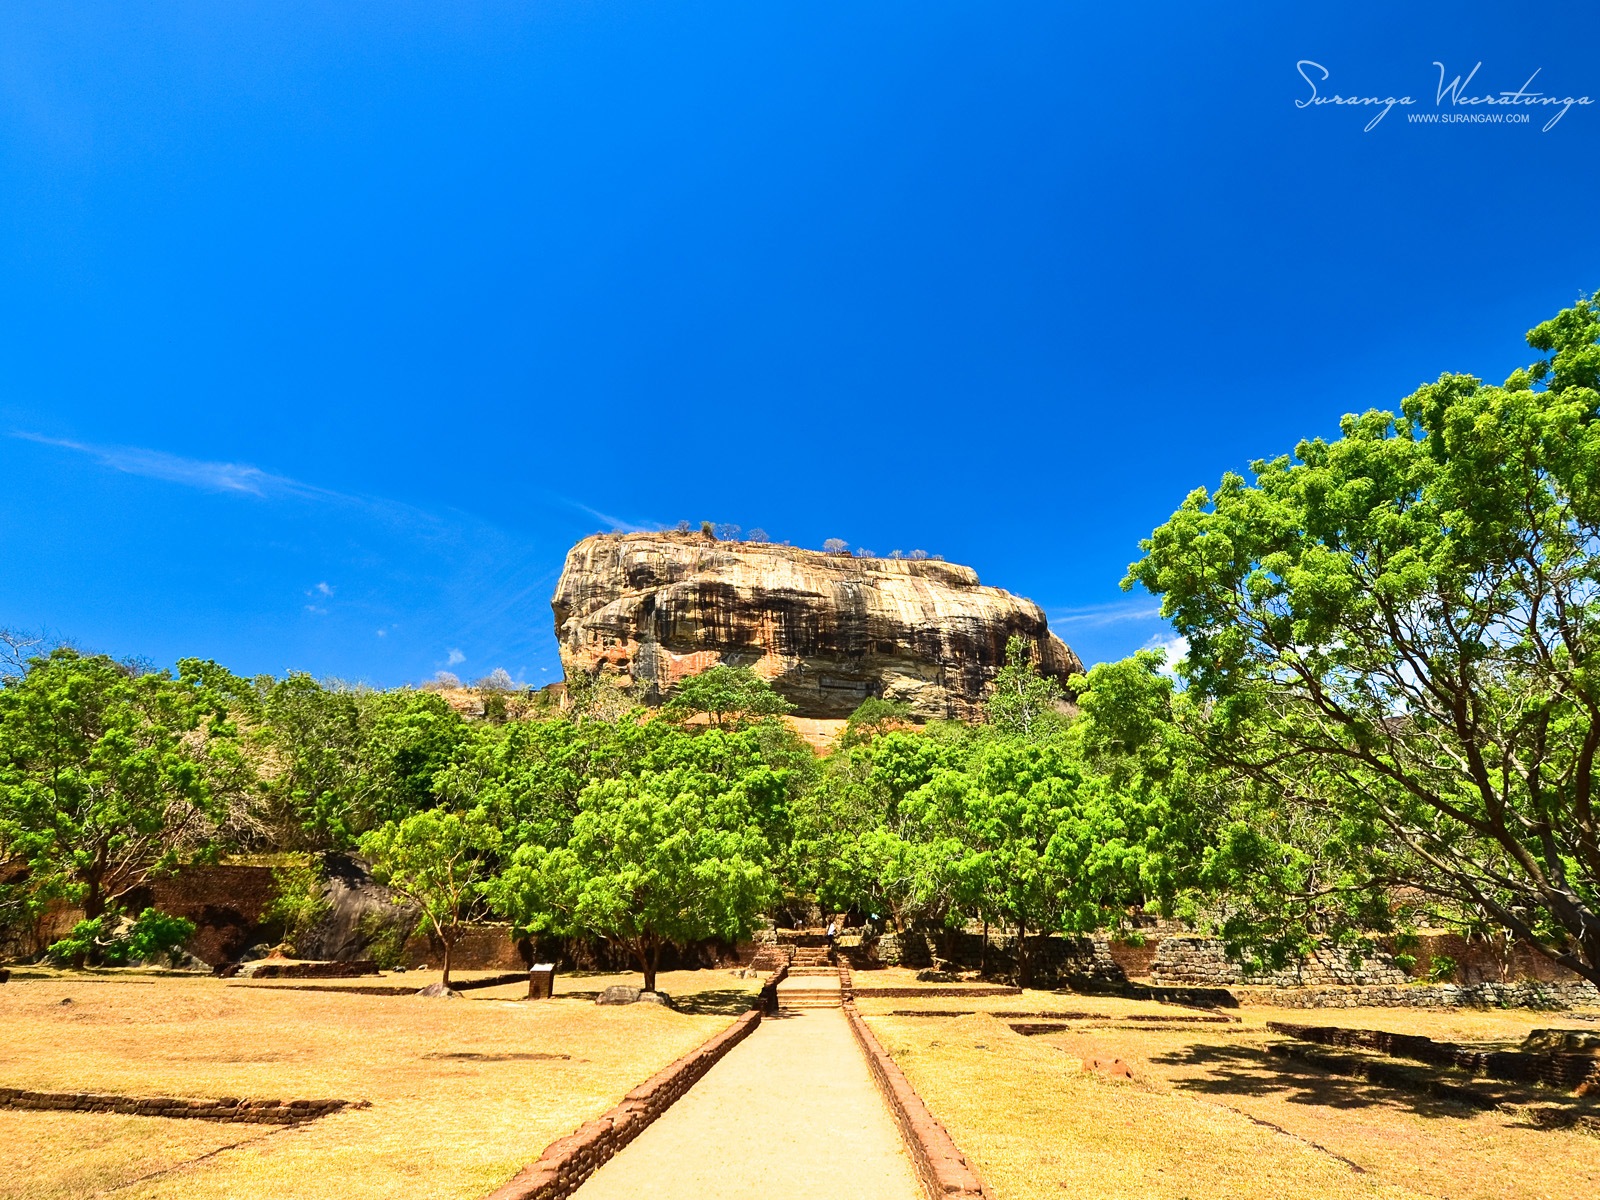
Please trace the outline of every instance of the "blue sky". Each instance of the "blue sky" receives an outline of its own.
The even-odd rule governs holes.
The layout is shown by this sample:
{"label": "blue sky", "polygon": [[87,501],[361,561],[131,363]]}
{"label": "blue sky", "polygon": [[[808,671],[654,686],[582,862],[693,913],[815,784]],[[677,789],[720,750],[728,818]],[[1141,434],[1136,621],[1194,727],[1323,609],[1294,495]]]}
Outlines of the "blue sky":
{"label": "blue sky", "polygon": [[[1195,487],[1455,369],[1498,380],[1529,358],[1522,331],[1600,284],[1600,104],[1531,109],[1528,124],[1419,123],[1410,116],[1491,111],[1437,103],[1441,61],[1461,97],[1519,90],[1600,99],[1594,6],[1042,4],[252,4],[10,4],[0,22],[0,625],[42,628],[116,655],[214,657],[244,672],[298,670],[386,684],[503,668],[535,684],[559,677],[548,601],[567,545],[598,529],[717,519],[813,547],[834,536],[877,551],[923,548],[975,566],[984,581],[1036,599],[1086,661],[1117,657],[1164,635],[1153,600],[1117,589],[1139,540]],[[1307,104],[1310,74],[1322,95],[1411,96],[1367,130],[1376,108]]]}

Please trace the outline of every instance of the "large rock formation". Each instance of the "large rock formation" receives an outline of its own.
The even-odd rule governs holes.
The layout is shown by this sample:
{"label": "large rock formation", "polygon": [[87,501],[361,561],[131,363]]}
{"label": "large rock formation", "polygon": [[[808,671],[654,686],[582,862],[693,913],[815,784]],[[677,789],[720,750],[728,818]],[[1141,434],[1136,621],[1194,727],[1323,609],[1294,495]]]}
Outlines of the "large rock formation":
{"label": "large rock formation", "polygon": [[565,673],[608,673],[621,677],[649,703],[661,700],[677,680],[719,664],[753,667],[806,717],[847,717],[868,695],[906,702],[919,718],[975,718],[1012,635],[1025,637],[1042,672],[1063,681],[1083,668],[1076,655],[1048,630],[1044,614],[1032,602],[980,584],[973,569],[941,561],[853,558],[764,543],[717,542],[699,534],[596,534],[571,549],[552,604]]}

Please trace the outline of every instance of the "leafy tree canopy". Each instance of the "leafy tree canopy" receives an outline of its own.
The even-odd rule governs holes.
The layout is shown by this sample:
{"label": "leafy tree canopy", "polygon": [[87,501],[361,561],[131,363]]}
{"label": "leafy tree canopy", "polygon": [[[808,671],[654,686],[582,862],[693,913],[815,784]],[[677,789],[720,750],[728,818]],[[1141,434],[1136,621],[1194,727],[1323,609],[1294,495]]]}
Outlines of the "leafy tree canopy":
{"label": "leafy tree canopy", "polygon": [[986,707],[987,721],[1004,735],[1023,737],[1046,736],[1060,729],[1066,723],[1060,710],[1065,695],[1058,680],[1041,676],[1032,660],[1027,641],[1013,634],[1006,644],[1006,664],[996,675]]}
{"label": "leafy tree canopy", "polygon": [[561,847],[522,846],[497,888],[496,904],[525,929],[606,937],[630,948],[644,973],[646,990],[653,990],[662,946],[716,937],[732,940],[748,936],[753,920],[773,894],[768,862],[772,850],[762,832],[756,793],[767,784],[758,770],[734,781],[687,764],[599,781],[584,789],[569,840]]}
{"label": "leafy tree canopy", "polygon": [[364,835],[359,842],[361,853],[371,861],[373,878],[419,909],[419,923],[432,928],[444,946],[442,983],[449,987],[452,955],[461,923],[489,885],[493,873],[494,855],[501,845],[500,832],[481,809],[461,812],[430,808],[390,822]]}
{"label": "leafy tree canopy", "polygon": [[675,686],[665,707],[669,714],[684,716],[707,714],[713,727],[733,726],[793,711],[793,707],[764,680],[749,668],[719,665],[683,679]]}
{"label": "leafy tree canopy", "polygon": [[1162,597],[1164,613],[1191,645],[1184,671],[1210,724],[1208,754],[1293,806],[1319,813],[1316,853],[1336,865],[1313,885],[1329,894],[1367,895],[1402,887],[1454,920],[1490,919],[1585,977],[1600,982],[1600,825],[1594,795],[1594,758],[1600,747],[1600,678],[1592,669],[1600,628],[1600,307],[1585,300],[1529,332],[1528,343],[1547,355],[1497,388],[1468,375],[1444,375],[1388,410],[1343,418],[1339,439],[1303,441],[1291,455],[1252,464],[1254,481],[1228,474],[1214,493],[1199,489],[1146,542],[1127,579]]}
{"label": "leafy tree canopy", "polygon": [[226,722],[209,720],[219,709],[217,699],[200,686],[156,673],[139,674],[103,656],[85,656],[64,647],[31,662],[25,675],[0,687],[0,860],[13,857],[26,861],[32,902],[61,897],[82,903],[87,920],[95,920],[155,871],[169,870],[208,847],[216,831],[214,794],[208,776],[208,756],[234,732]]}

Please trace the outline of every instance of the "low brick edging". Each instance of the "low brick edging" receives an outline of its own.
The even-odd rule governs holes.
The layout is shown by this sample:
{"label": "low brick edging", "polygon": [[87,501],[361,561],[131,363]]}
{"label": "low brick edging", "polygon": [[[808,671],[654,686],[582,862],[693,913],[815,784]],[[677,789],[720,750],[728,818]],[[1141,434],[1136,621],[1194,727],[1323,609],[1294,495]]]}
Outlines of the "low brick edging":
{"label": "low brick edging", "polygon": [[1023,992],[1020,987],[1000,985],[969,986],[928,984],[915,986],[869,986],[852,988],[856,997],[881,998],[949,997],[960,998],[1002,997],[1019,995]]}
{"label": "low brick edging", "polygon": [[906,1077],[863,1020],[852,999],[841,1004],[853,1034],[864,1055],[871,1074],[902,1134],[928,1200],[941,1200],[974,1197],[994,1200],[993,1195],[957,1147],[946,1129],[934,1118]]}
{"label": "low brick edging", "polygon": [[310,1121],[342,1110],[370,1107],[370,1102],[337,1099],[293,1100],[261,1100],[228,1098],[212,1100],[165,1097],[141,1097],[88,1093],[52,1093],[0,1087],[0,1108],[39,1111],[105,1112],[129,1115],[207,1120],[225,1122],[293,1125]]}
{"label": "low brick edging", "polygon": [[488,1196],[485,1200],[564,1200],[607,1161],[647,1128],[730,1050],[751,1033],[762,1020],[762,1009],[757,1006],[739,1017],[735,1022],[628,1093],[622,1102],[569,1135],[549,1144],[537,1160]]}
{"label": "low brick edging", "polygon": [[[213,973],[229,979],[243,974],[247,979],[260,980],[281,978],[290,979],[317,979],[350,978],[377,975],[381,973],[377,963],[371,960],[305,962],[242,964],[228,964],[214,969]],[[246,973],[245,968],[253,965],[253,969]]]}
{"label": "low brick edging", "polygon": [[1338,1047],[1373,1050],[1383,1054],[1451,1068],[1507,1082],[1535,1083],[1570,1091],[1591,1082],[1600,1087],[1600,1061],[1589,1055],[1565,1053],[1540,1054],[1512,1051],[1480,1051],[1418,1035],[1268,1021],[1267,1029],[1300,1041]]}

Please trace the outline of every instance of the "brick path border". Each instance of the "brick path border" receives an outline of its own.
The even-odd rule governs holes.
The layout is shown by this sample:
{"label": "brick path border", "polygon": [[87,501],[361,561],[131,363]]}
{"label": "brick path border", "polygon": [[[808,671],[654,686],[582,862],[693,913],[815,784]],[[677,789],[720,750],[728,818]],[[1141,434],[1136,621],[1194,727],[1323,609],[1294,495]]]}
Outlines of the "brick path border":
{"label": "brick path border", "polygon": [[776,986],[788,971],[784,965],[766,977],[754,1007],[723,1030],[628,1093],[620,1103],[572,1133],[548,1145],[537,1160],[490,1194],[485,1200],[565,1200],[600,1167],[646,1129],[713,1066],[760,1025],[764,1011],[776,1012]]}
{"label": "brick path border", "polygon": [[994,1196],[959,1150],[943,1125],[934,1118],[917,1092],[859,1014],[853,1000],[845,1000],[842,1005],[847,1021],[866,1059],[869,1070],[902,1133],[920,1181],[929,1200],[957,1200],[970,1197],[994,1200]]}
{"label": "brick path border", "polygon": [[997,985],[963,986],[959,985],[879,986],[855,986],[853,990],[856,997],[875,998],[913,998],[920,997],[973,998],[1014,996],[1022,994],[1021,987]]}
{"label": "brick path border", "polygon": [[246,1123],[292,1125],[311,1121],[348,1108],[368,1108],[371,1102],[337,1099],[295,1100],[262,1100],[227,1098],[211,1100],[168,1097],[142,1097],[89,1093],[52,1093],[0,1087],[0,1108],[33,1111],[106,1112],[129,1115]]}

